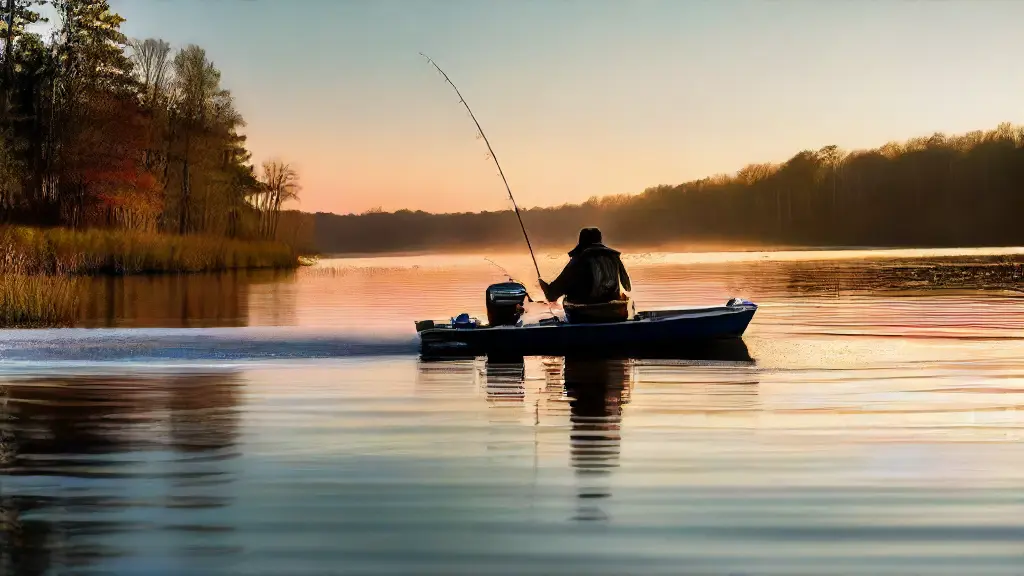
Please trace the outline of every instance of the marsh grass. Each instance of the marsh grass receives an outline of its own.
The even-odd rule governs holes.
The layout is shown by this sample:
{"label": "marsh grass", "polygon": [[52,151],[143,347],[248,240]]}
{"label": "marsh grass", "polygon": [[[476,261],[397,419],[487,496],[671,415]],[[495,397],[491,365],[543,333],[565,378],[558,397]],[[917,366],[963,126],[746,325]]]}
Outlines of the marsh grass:
{"label": "marsh grass", "polygon": [[56,228],[0,227],[0,327],[34,327],[71,325],[75,320],[83,284],[77,276],[96,274],[188,273],[263,268],[294,268],[298,266],[298,255],[287,245],[274,242],[249,242],[202,236],[180,236],[109,230],[92,230],[78,231]]}
{"label": "marsh grass", "polygon": [[79,283],[77,278],[67,275],[47,275],[30,272],[28,255],[15,249],[12,245],[5,243],[0,246],[0,327],[34,327],[67,325],[74,321],[79,299]]}
{"label": "marsh grass", "polygon": [[24,272],[47,274],[117,274],[210,272],[237,269],[272,268],[295,268],[298,264],[298,254],[286,244],[275,242],[245,241],[206,236],[182,236],[114,230],[86,230],[80,231],[57,228],[45,229],[22,227],[0,228],[0,260],[18,259]]}
{"label": "marsh grass", "polygon": [[12,273],[0,274],[0,327],[51,327],[72,325],[76,317],[80,296],[80,280],[74,276]]}

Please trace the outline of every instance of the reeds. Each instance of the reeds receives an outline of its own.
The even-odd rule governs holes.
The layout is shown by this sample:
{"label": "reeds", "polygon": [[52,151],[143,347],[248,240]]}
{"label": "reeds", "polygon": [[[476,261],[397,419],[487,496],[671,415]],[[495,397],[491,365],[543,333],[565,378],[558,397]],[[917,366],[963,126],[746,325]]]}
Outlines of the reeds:
{"label": "reeds", "polygon": [[75,318],[79,297],[79,284],[77,278],[69,275],[50,275],[31,273],[28,255],[17,250],[10,244],[0,244],[0,327],[26,327],[59,326],[71,324]]}
{"label": "reeds", "polygon": [[208,272],[236,269],[269,268],[295,268],[298,264],[298,256],[292,248],[282,242],[242,241],[209,236],[183,236],[115,230],[90,230],[78,231],[58,228],[44,229],[21,227],[0,228],[0,251],[4,250],[20,259],[24,271],[31,273],[54,274],[118,274]]}
{"label": "reeds", "polygon": [[49,275],[14,273],[0,274],[0,327],[51,327],[71,325],[76,317],[79,300],[80,287],[78,278],[65,275]]}
{"label": "reeds", "polygon": [[184,273],[260,268],[294,268],[298,266],[298,255],[287,245],[274,242],[250,242],[205,236],[181,236],[111,230],[92,230],[78,231],[56,228],[0,227],[0,327],[50,327],[71,325],[76,318],[81,286],[78,275],[101,274]]}

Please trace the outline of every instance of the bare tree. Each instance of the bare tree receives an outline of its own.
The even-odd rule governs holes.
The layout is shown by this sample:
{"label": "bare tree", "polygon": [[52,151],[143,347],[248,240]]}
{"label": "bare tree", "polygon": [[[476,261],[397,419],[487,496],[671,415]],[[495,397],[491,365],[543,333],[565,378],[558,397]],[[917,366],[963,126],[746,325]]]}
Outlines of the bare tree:
{"label": "bare tree", "polygon": [[130,57],[133,64],[133,70],[142,86],[144,103],[147,108],[153,109],[161,98],[165,97],[172,71],[171,47],[169,43],[163,40],[150,38],[143,40],[133,39],[129,41]]}
{"label": "bare tree", "polygon": [[277,159],[262,162],[262,173],[260,177],[260,187],[256,192],[252,202],[260,214],[260,233],[264,238],[272,239],[276,237],[281,208],[287,201],[298,200],[300,188],[298,172],[289,164]]}

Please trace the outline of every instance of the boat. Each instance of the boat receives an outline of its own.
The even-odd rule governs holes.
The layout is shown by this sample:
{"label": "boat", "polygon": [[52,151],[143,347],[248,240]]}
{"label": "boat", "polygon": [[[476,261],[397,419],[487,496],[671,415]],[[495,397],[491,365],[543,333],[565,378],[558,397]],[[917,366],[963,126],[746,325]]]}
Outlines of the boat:
{"label": "boat", "polygon": [[466,314],[441,322],[430,320],[416,322],[421,354],[425,358],[496,356],[512,357],[535,356],[651,357],[660,355],[668,358],[696,353],[712,353],[725,342],[742,338],[758,307],[754,302],[734,297],[721,306],[697,308],[677,308],[637,311],[624,320],[609,322],[576,322],[554,315],[534,323],[523,324],[524,303],[528,297],[525,287],[516,282],[506,282],[489,286],[485,294],[488,322],[483,324]]}

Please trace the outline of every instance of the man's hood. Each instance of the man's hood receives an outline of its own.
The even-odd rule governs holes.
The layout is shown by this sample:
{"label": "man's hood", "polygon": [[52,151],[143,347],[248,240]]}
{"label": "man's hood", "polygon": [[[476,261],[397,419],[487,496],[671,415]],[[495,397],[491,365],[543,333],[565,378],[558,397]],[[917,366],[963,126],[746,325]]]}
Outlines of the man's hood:
{"label": "man's hood", "polygon": [[585,252],[599,252],[619,256],[620,252],[606,246],[602,243],[592,243],[594,244],[578,245],[571,250],[568,254],[571,258],[579,255]]}

